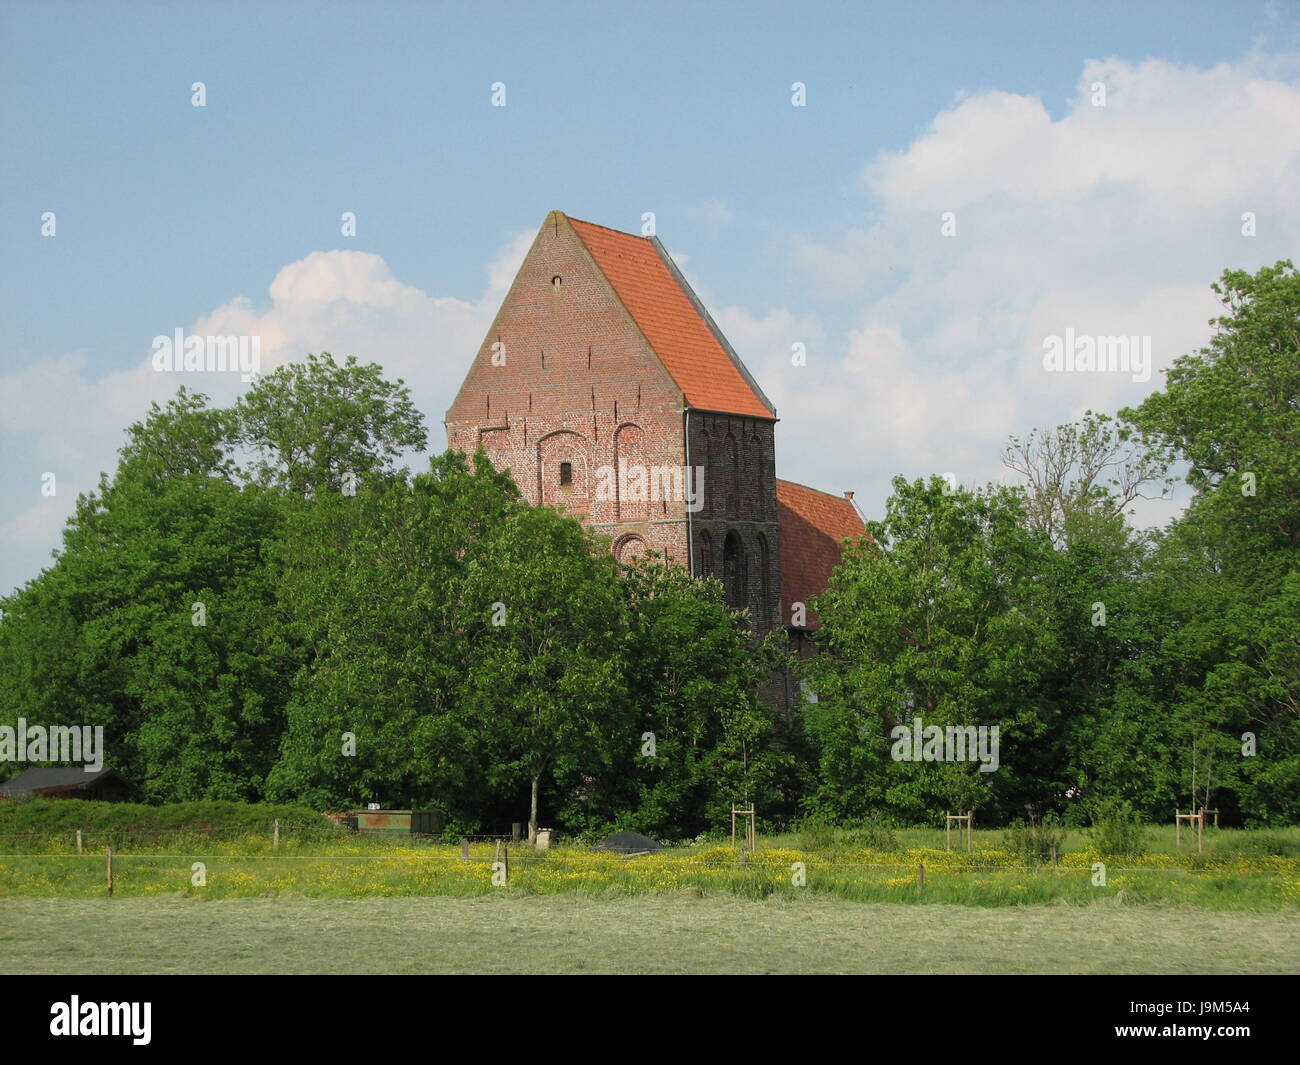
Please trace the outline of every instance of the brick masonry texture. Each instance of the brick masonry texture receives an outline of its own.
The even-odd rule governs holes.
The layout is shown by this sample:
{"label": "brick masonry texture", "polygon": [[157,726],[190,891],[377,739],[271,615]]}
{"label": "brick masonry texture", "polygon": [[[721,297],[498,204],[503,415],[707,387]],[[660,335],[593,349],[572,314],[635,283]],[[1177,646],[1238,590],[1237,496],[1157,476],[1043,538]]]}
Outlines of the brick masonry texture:
{"label": "brick masonry texture", "polygon": [[[471,453],[481,446],[498,468],[508,468],[527,500],[563,509],[610,539],[615,556],[625,560],[654,549],[696,573],[721,578],[732,606],[748,608],[756,631],[767,631],[789,623],[782,608],[781,563],[793,560],[802,580],[823,580],[827,538],[820,533],[809,542],[818,555],[812,568],[801,565],[801,541],[784,545],[775,468],[775,415],[657,242],[572,219],[557,211],[547,215],[446,417],[449,446]],[[799,537],[818,515],[839,514],[831,504],[847,502],[804,488],[824,502],[800,508]],[[682,469],[703,470],[701,506],[687,510]],[[651,476],[655,468],[676,472],[674,482]],[[701,402],[729,409],[702,409]]]}

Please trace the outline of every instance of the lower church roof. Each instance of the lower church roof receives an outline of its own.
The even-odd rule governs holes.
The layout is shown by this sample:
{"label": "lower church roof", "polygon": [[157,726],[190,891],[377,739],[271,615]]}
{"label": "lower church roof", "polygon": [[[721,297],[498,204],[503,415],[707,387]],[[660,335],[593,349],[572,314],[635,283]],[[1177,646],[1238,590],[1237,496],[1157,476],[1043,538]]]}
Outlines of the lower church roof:
{"label": "lower church roof", "polygon": [[[865,525],[850,496],[837,496],[788,481],[776,479],[781,583],[781,617],[788,626],[792,617],[792,604],[799,602],[807,604],[811,598],[825,590],[841,556],[840,541],[867,535]],[[815,613],[809,607],[805,627],[814,628],[818,623]]]}

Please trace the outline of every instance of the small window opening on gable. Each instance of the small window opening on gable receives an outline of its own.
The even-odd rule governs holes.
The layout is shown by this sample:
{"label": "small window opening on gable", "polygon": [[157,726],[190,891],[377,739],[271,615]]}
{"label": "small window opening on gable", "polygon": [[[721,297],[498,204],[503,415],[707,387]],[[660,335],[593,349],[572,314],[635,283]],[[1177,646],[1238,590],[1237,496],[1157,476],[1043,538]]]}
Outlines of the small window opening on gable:
{"label": "small window opening on gable", "polygon": [[551,283],[553,288],[558,290],[562,284],[562,276],[557,274],[552,276]]}
{"label": "small window opening on gable", "polygon": [[559,482],[562,487],[570,486],[572,483],[572,464],[569,462],[561,462],[559,466]]}

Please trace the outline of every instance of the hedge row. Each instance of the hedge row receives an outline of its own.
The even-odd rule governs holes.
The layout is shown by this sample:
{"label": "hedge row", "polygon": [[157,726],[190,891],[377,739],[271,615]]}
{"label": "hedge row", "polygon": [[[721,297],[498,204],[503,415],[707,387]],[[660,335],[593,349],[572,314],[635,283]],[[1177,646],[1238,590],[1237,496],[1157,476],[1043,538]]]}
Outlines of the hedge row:
{"label": "hedge row", "polygon": [[152,806],[144,804],[29,798],[0,803],[0,836],[36,835],[42,837],[72,833],[79,829],[99,834],[110,834],[136,837],[178,832],[218,837],[270,833],[274,822],[279,819],[282,832],[300,836],[307,833],[330,833],[336,830],[334,825],[319,812],[298,806],[244,803],[225,801],[201,801]]}

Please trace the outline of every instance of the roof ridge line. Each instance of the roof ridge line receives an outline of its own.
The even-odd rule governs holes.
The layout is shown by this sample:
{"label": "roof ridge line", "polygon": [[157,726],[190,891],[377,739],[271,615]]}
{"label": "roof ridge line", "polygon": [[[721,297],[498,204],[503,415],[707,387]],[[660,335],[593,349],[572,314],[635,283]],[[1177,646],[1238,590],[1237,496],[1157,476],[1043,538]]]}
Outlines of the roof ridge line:
{"label": "roof ridge line", "polygon": [[655,249],[677,283],[720,345],[723,351],[753,391],[761,403],[769,412],[774,420],[779,420],[774,406],[753,377],[684,276],[656,234],[646,238]]}
{"label": "roof ridge line", "polygon": [[845,502],[850,502],[847,498],[842,495],[837,495],[805,484],[778,477],[774,479],[779,483],[789,484],[798,487]]}
{"label": "roof ridge line", "polygon": [[608,232],[614,233],[634,239],[648,240],[649,238],[611,227],[565,214],[566,219],[570,221],[602,229]]}

